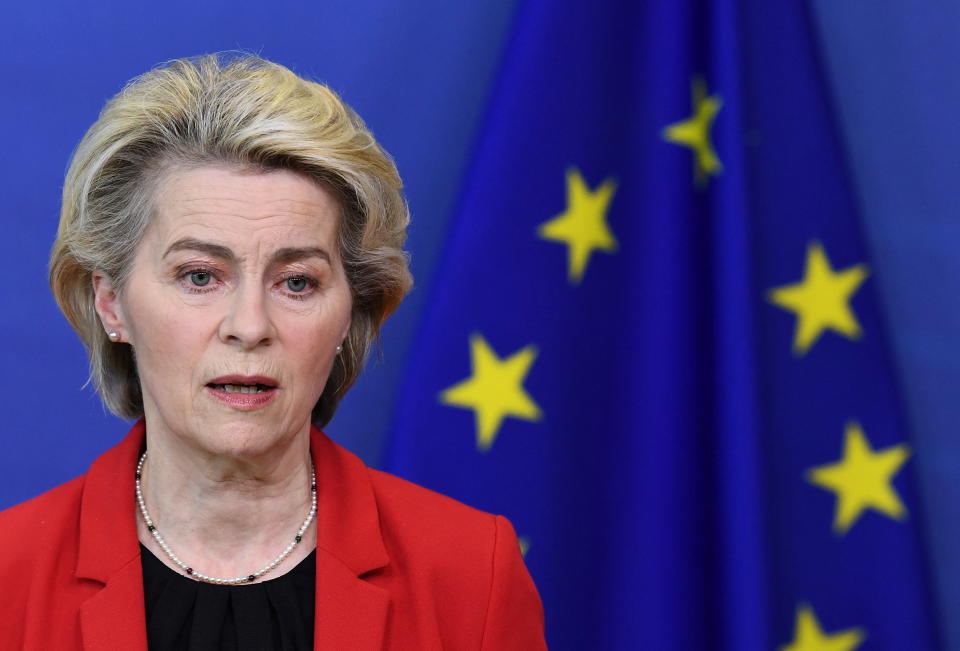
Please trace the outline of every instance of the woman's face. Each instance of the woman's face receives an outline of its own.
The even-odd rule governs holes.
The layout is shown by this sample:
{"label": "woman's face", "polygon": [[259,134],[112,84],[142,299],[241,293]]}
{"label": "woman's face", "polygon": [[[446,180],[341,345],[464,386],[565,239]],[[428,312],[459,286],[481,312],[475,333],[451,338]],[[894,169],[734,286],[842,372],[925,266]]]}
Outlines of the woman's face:
{"label": "woman's face", "polygon": [[103,274],[94,274],[98,310],[108,330],[117,331],[134,348],[143,394],[144,410],[151,436],[170,435],[208,454],[252,457],[277,449],[308,429],[312,410],[323,389],[337,352],[350,327],[351,296],[337,247],[339,204],[323,189],[303,176],[288,171],[248,172],[230,168],[206,167],[172,172],[160,185],[155,202],[156,213],[137,249],[127,284],[118,297]]}

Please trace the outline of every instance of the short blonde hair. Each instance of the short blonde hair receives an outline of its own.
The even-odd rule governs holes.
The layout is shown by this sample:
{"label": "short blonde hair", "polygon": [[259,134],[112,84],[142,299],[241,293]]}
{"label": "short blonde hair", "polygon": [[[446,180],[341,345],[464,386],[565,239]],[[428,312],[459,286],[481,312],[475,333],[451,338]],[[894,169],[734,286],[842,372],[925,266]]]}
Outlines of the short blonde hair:
{"label": "short blonde hair", "polygon": [[144,411],[134,353],[129,345],[110,343],[95,311],[91,274],[98,269],[110,277],[118,291],[122,292],[137,246],[153,213],[152,193],[163,171],[179,165],[229,164],[263,170],[287,169],[310,177],[336,197],[342,209],[337,240],[352,295],[352,325],[313,413],[313,421],[323,426],[330,420],[340,399],[357,378],[385,319],[396,308],[412,284],[403,245],[410,214],[401,192],[401,181],[392,158],[379,146],[358,115],[327,87],[301,78],[282,66],[248,54],[215,55],[173,60],[134,79],[105,106],[74,152],[65,181],[59,228],[50,259],[50,281],[57,303],[87,348],[93,384],[107,407],[121,418],[138,418]]}

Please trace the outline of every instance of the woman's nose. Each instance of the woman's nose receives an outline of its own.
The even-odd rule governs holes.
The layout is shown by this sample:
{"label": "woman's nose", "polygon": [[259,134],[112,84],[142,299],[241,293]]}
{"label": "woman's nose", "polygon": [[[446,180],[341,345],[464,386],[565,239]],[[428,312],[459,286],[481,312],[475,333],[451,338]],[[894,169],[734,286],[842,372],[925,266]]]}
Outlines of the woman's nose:
{"label": "woman's nose", "polygon": [[263,345],[269,345],[275,337],[275,329],[268,310],[267,299],[262,290],[253,283],[243,283],[230,298],[227,312],[220,326],[220,337],[223,342],[239,346],[246,350],[251,350]]}

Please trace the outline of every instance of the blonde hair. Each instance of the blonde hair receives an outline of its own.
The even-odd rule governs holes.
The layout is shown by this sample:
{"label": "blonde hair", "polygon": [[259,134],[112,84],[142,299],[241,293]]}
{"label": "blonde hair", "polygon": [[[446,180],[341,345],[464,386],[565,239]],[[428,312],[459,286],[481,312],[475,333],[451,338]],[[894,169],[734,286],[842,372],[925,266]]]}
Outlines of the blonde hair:
{"label": "blonde hair", "polygon": [[50,283],[59,306],[83,342],[90,358],[91,380],[106,406],[118,416],[135,419],[143,413],[142,395],[132,347],[109,342],[95,310],[91,274],[95,269],[107,274],[122,293],[136,249],[152,215],[152,192],[164,170],[183,165],[228,164],[265,170],[288,169],[312,179],[336,196],[342,209],[337,240],[353,299],[351,329],[313,412],[313,420],[322,426],[330,420],[340,399],[357,378],[385,319],[398,305],[412,284],[403,245],[409,216],[396,166],[353,110],[326,86],[300,78],[287,68],[252,55],[215,55],[173,60],[134,79],[105,106],[74,152],[65,181],[59,228],[50,259]]}

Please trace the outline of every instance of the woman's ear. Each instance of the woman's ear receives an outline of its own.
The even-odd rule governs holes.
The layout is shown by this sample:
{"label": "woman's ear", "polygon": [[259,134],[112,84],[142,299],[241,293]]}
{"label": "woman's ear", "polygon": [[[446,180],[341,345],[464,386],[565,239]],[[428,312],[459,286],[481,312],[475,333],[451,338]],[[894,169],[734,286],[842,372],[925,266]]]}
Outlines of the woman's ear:
{"label": "woman's ear", "polygon": [[129,341],[121,301],[110,277],[100,270],[94,270],[91,278],[94,294],[94,305],[103,326],[111,341],[115,342],[122,341]]}

